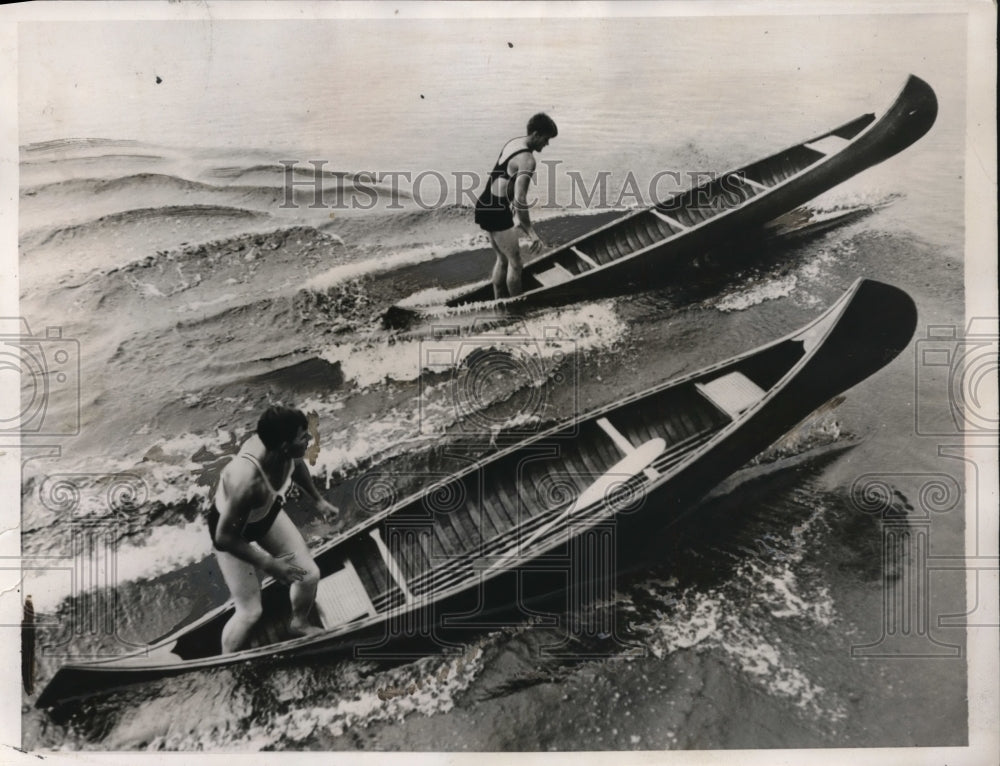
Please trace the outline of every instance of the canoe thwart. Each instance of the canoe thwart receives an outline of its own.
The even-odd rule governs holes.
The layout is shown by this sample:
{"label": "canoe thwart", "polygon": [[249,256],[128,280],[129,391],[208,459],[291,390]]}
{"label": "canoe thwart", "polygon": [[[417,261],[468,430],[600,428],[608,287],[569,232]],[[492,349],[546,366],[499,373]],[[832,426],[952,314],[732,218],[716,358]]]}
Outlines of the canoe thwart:
{"label": "canoe thwart", "polygon": [[322,626],[328,630],[361,617],[374,615],[376,610],[350,559],[344,561],[344,568],[320,579],[317,588],[316,607]]}
{"label": "canoe thwart", "polygon": [[[601,428],[611,439],[626,458],[630,457],[640,450],[649,446],[650,442],[647,442],[639,447],[633,447],[631,442],[616,428],[611,423],[607,418],[598,418],[597,423]],[[649,479],[651,481],[660,475],[655,468],[648,468],[644,466],[644,472]],[[658,441],[656,438],[651,441]]]}
{"label": "canoe thwart", "polygon": [[[607,419],[602,417],[596,420],[597,425],[608,435],[623,454],[627,457],[633,455],[637,450],[620,431],[611,424]],[[648,478],[652,480],[656,478],[659,474],[652,468],[645,468],[645,472]]]}
{"label": "canoe thwart", "polygon": [[735,418],[746,409],[761,400],[766,392],[740,372],[733,372],[708,382],[694,384],[697,390],[723,412],[731,417]]}
{"label": "canoe thwart", "polygon": [[570,248],[575,255],[592,269],[600,268],[600,265],[589,255],[574,246]]}
{"label": "canoe thwart", "polygon": [[673,227],[680,229],[687,229],[689,226],[672,217],[667,215],[656,209],[652,208],[650,212]]}
{"label": "canoe thwart", "polygon": [[409,603],[414,599],[408,588],[407,582],[398,563],[384,542],[378,529],[371,530],[370,535],[377,547],[391,576],[398,586],[403,594],[405,602]]}
{"label": "canoe thwart", "polygon": [[635,447],[629,442],[627,438],[610,423],[607,418],[601,417],[596,422],[599,427],[608,435],[623,454],[628,455],[635,451]]}
{"label": "canoe thwart", "polygon": [[759,191],[767,191],[771,188],[750,178],[745,175],[737,175],[740,181]]}

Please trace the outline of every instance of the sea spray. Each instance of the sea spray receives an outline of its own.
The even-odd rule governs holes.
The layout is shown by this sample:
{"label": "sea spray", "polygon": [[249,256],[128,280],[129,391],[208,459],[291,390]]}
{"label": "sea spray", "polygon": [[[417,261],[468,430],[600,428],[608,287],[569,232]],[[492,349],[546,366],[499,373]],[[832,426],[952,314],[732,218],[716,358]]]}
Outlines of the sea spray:
{"label": "sea spray", "polygon": [[321,357],[331,362],[340,361],[346,378],[362,390],[379,383],[416,380],[433,363],[433,371],[438,374],[448,373],[459,368],[473,355],[485,349],[522,348],[540,361],[564,357],[567,353],[583,352],[612,347],[624,337],[627,329],[615,310],[614,301],[606,300],[578,307],[547,311],[523,320],[493,326],[486,324],[487,330],[477,333],[474,328],[454,337],[407,340],[388,338],[375,339],[360,347],[355,343],[349,349],[337,343],[324,350]]}
{"label": "sea spray", "polygon": [[724,313],[739,311],[744,311],[766,301],[773,301],[788,296],[796,287],[798,280],[795,275],[789,275],[779,278],[753,282],[748,286],[739,289],[719,300],[715,305],[716,309]]}
{"label": "sea spray", "polygon": [[470,243],[464,240],[450,243],[417,246],[395,249],[391,253],[373,258],[337,265],[322,273],[312,277],[303,284],[304,289],[319,291],[326,290],[358,277],[379,274],[404,266],[422,263],[440,259],[467,250]]}

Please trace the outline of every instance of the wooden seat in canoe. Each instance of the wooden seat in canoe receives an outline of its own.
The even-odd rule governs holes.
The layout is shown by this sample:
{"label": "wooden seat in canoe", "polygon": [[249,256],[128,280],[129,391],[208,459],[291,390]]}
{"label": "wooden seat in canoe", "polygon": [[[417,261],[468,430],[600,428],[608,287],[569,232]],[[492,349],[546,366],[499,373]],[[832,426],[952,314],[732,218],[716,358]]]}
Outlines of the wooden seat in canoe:
{"label": "wooden seat in canoe", "polygon": [[376,610],[350,559],[344,561],[344,568],[320,579],[317,587],[316,608],[323,628],[330,629],[362,617],[375,614]]}
{"label": "wooden seat in canoe", "polygon": [[850,142],[850,140],[834,135],[829,135],[815,141],[805,144],[806,147],[826,155],[834,154],[845,148]]}
{"label": "wooden seat in canoe", "polygon": [[731,417],[735,418],[746,409],[761,400],[766,392],[740,372],[732,372],[721,377],[708,382],[694,384],[697,390],[724,413]]}
{"label": "wooden seat in canoe", "polygon": [[544,286],[547,287],[563,283],[573,279],[574,275],[559,263],[554,263],[551,268],[541,271],[535,272],[533,276]]}

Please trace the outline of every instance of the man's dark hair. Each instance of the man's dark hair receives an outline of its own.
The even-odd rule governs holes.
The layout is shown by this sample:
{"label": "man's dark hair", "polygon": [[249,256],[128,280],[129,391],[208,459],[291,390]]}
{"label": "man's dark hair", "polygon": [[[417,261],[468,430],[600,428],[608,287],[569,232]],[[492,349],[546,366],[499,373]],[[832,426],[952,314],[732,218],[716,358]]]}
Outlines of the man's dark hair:
{"label": "man's dark hair", "polygon": [[554,121],[546,113],[537,113],[530,118],[527,124],[527,134],[538,133],[549,138],[555,138],[558,134],[558,130]]}
{"label": "man's dark hair", "polygon": [[257,426],[257,434],[267,449],[277,449],[286,442],[291,441],[296,437],[301,429],[308,429],[308,419],[302,411],[294,408],[279,405],[275,405],[268,408],[259,418]]}

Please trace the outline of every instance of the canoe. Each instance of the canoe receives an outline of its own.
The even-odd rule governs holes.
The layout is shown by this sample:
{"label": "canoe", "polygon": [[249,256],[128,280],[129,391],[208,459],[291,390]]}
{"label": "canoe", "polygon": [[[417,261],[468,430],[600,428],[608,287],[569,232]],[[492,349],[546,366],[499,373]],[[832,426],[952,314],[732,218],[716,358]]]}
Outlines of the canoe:
{"label": "canoe", "polygon": [[[68,664],[57,671],[36,702],[41,708],[126,685],[194,670],[264,658],[297,659],[325,653],[374,652],[415,635],[433,635],[433,628],[460,614],[479,615],[521,599],[521,573],[551,569],[550,557],[599,530],[612,530],[616,545],[682,518],[696,508],[696,501],[833,397],[876,372],[907,347],[916,326],[916,308],[907,293],[883,283],[859,279],[828,311],[795,333],[692,374],[670,380],[512,444],[377,513],[314,550],[321,575],[314,618],[325,630],[318,635],[287,640],[284,633],[289,614],[287,587],[266,579],[262,588],[264,615],[247,650],[221,656],[220,633],[233,608],[228,603],[139,652],[114,658]],[[565,589],[568,580],[610,576],[589,558],[568,574],[564,569],[545,581]],[[617,555],[624,562],[630,549],[626,544]]]}
{"label": "canoe", "polygon": [[[839,127],[746,166],[721,173],[710,180],[651,206],[631,212],[560,246],[524,266],[521,296],[494,301],[492,285],[486,281],[471,286],[445,301],[444,308],[491,301],[491,309],[551,305],[612,294],[631,284],[663,284],[679,263],[736,240],[859,173],[902,151],[928,132],[937,117],[937,100],[930,85],[911,74],[892,105],[881,114],[867,113]],[[403,327],[423,311],[394,305],[384,316],[387,326]]]}

